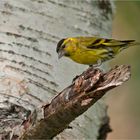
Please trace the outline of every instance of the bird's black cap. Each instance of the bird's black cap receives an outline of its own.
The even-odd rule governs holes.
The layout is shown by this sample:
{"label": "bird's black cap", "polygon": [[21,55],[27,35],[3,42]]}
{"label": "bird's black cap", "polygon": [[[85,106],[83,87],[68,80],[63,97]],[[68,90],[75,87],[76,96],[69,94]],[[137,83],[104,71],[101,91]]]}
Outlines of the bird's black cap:
{"label": "bird's black cap", "polygon": [[66,39],[62,39],[58,42],[56,50],[57,54],[61,48],[61,46],[65,40]]}

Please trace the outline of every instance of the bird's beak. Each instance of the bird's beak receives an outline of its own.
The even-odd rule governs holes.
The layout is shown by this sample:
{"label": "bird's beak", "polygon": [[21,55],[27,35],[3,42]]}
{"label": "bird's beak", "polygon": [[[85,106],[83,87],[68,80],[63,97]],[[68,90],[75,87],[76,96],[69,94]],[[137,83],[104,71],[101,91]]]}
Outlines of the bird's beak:
{"label": "bird's beak", "polygon": [[59,51],[58,54],[58,59],[59,59],[65,55],[65,51]]}

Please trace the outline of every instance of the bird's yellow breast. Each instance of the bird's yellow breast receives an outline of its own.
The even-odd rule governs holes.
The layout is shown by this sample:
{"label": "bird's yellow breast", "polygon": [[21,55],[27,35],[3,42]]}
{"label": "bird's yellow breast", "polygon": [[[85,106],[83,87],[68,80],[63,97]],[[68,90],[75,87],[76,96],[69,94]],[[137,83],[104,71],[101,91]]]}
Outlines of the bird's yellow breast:
{"label": "bird's yellow breast", "polygon": [[98,56],[97,53],[97,52],[93,50],[92,51],[83,49],[79,48],[81,49],[77,49],[76,52],[71,55],[70,58],[74,61],[81,64],[85,64],[90,65],[97,64],[97,63],[100,58],[99,54]]}

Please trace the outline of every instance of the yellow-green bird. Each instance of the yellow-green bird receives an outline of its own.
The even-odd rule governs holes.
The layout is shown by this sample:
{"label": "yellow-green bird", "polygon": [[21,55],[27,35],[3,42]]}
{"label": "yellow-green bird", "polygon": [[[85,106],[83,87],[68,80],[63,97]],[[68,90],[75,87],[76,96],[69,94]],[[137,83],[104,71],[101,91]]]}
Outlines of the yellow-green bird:
{"label": "yellow-green bird", "polygon": [[124,49],[137,44],[135,41],[136,40],[126,40],[120,41],[122,40],[109,39],[94,37],[72,37],[64,39],[63,39],[58,42],[56,52],[57,50],[58,56],[60,59],[63,55],[64,56],[71,58],[74,61],[81,64],[92,65],[98,65],[105,61],[109,60],[113,58]]}

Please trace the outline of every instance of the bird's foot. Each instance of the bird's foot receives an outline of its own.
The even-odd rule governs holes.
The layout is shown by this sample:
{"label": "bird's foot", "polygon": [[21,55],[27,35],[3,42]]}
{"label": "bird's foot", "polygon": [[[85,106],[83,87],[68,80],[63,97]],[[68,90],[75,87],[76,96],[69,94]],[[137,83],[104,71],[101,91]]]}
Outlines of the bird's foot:
{"label": "bird's foot", "polygon": [[100,58],[97,62],[97,64],[93,64],[89,65],[90,69],[92,67],[96,68],[100,67],[102,63],[101,59]]}

